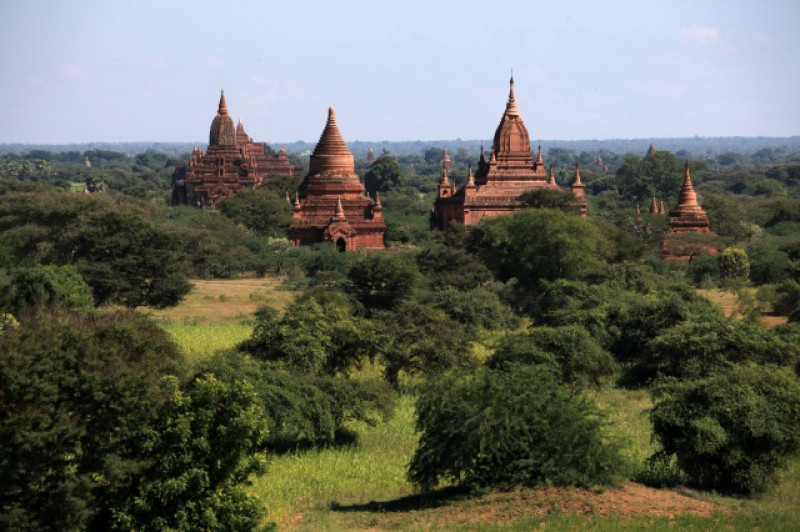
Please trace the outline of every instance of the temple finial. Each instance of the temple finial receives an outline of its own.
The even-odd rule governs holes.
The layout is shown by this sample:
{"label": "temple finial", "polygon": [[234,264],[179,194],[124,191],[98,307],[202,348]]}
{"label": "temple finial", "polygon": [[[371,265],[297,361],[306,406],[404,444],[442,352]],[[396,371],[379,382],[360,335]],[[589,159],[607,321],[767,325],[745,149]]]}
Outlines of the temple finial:
{"label": "temple finial", "polygon": [[328,122],[331,123],[335,123],[335,108],[332,104],[329,108]]}
{"label": "temple finial", "polygon": [[218,114],[223,115],[227,115],[228,111],[224,93],[224,90],[221,90],[221,95],[218,110]]}
{"label": "temple finial", "polygon": [[506,110],[506,115],[520,115],[515,100],[514,85],[513,70],[512,75],[510,80],[510,84],[509,97]]}
{"label": "temple finial", "polygon": [[554,164],[551,163],[549,167],[549,174],[548,183],[552,185],[555,185],[554,169]]}
{"label": "temple finial", "polygon": [[467,180],[466,186],[475,186],[471,163],[469,166]]}
{"label": "temple finial", "polygon": [[345,215],[343,208],[343,207],[340,196],[337,196],[337,200],[335,212],[335,217],[338,218],[343,218]]}
{"label": "temple finial", "polygon": [[581,178],[580,173],[580,164],[578,160],[577,162],[576,160],[574,181],[572,186],[582,186]]}

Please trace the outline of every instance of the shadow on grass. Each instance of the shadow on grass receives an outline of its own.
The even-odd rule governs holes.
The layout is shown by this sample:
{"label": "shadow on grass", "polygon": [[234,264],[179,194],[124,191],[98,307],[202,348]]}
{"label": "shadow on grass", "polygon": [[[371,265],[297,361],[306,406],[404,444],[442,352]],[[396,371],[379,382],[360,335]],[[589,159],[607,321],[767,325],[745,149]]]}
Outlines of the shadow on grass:
{"label": "shadow on grass", "polygon": [[468,488],[456,486],[425,493],[411,495],[392,500],[379,502],[374,501],[364,504],[343,505],[335,501],[331,502],[330,511],[347,513],[352,512],[397,513],[441,507],[456,501],[467,499],[476,494]]}
{"label": "shadow on grass", "polygon": [[282,455],[289,454],[301,451],[316,450],[334,448],[344,448],[358,446],[358,433],[343,427],[341,427],[336,429],[333,440],[319,441],[313,441],[306,439],[297,439],[290,436],[285,438],[280,436],[274,437],[268,440],[266,447],[271,454],[278,455]]}

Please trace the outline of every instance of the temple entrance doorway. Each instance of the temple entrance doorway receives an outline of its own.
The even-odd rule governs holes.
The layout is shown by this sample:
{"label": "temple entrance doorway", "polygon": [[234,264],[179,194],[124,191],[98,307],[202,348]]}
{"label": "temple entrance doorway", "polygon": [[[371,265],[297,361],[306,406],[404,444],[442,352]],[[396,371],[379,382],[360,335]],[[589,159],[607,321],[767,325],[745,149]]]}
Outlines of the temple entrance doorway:
{"label": "temple entrance doorway", "polygon": [[337,251],[341,252],[345,252],[346,250],[346,242],[344,238],[340,237],[336,242],[336,247]]}

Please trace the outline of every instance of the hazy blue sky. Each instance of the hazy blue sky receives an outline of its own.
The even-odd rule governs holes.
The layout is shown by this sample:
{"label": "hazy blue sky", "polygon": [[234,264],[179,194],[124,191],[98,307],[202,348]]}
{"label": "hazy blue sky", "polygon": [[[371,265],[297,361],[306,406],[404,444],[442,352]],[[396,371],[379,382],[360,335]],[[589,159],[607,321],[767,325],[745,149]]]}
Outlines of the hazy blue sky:
{"label": "hazy blue sky", "polygon": [[505,106],[510,68],[514,68],[518,104],[533,139],[572,139],[689,136],[783,136],[800,134],[800,0],[706,1],[434,1],[228,1],[0,0],[0,142],[55,143],[98,141],[205,141],[223,87],[232,116],[242,119],[251,137],[270,142],[315,141],[323,129],[328,105],[334,105],[345,140],[490,139]]}

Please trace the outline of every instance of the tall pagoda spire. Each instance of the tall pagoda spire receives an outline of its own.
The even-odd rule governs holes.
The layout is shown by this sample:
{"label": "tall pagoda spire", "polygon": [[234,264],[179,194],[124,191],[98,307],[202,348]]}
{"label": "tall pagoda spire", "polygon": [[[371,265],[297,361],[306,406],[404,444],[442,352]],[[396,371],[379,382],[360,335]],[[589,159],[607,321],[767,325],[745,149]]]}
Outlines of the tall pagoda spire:
{"label": "tall pagoda spire", "polygon": [[549,167],[549,171],[548,184],[553,185],[555,185],[554,166],[555,165],[551,163]]}
{"label": "tall pagoda spire", "polygon": [[224,90],[221,90],[221,94],[219,104],[218,110],[218,114],[223,115],[228,115],[228,111],[224,93]]}
{"label": "tall pagoda spire", "polygon": [[506,109],[506,115],[515,116],[519,116],[519,111],[516,104],[514,89],[514,85],[513,70],[510,80],[510,85],[509,96]]}
{"label": "tall pagoda spire", "polygon": [[685,165],[684,180],[679,199],[679,206],[687,205],[688,206],[698,206],[696,194],[691,181],[689,162],[687,159]]}
{"label": "tall pagoda spire", "polygon": [[572,186],[575,187],[579,186],[583,187],[581,180],[580,171],[580,165],[579,161],[577,161],[575,166],[575,170],[574,179]]}

